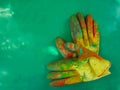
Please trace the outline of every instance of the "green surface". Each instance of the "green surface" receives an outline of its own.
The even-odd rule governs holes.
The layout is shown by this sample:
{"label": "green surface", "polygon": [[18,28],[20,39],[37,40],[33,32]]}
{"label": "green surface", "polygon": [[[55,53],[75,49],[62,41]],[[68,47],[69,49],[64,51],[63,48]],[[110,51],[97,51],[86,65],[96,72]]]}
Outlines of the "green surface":
{"label": "green surface", "polygon": [[[9,1],[5,0],[0,0],[0,8],[8,8],[12,9],[4,12],[0,12],[0,90],[120,90],[120,54],[119,56],[120,48],[120,0],[13,0]],[[76,13],[79,11],[84,15],[89,13],[93,15],[94,19],[99,22],[99,28],[101,32],[101,42],[100,55],[111,61],[112,63],[111,71],[112,73],[111,75],[98,80],[86,83],[81,83],[73,85],[56,88],[49,86],[50,81],[46,79],[47,72],[46,65],[50,62],[60,59],[61,57],[57,50],[55,46],[55,38],[60,35],[66,40],[71,41],[70,30],[69,19],[71,15]],[[9,14],[14,14],[10,17]]]}

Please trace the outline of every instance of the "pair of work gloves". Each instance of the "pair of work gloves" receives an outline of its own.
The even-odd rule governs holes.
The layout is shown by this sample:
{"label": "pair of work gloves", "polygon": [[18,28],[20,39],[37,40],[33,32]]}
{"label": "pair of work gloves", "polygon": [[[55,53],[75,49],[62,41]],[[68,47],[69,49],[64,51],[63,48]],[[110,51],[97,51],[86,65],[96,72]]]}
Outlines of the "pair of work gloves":
{"label": "pair of work gloves", "polygon": [[57,61],[48,64],[47,68],[52,71],[50,72],[49,72],[47,77],[52,80],[50,84],[50,85],[55,86],[61,86],[65,85],[78,83],[81,82],[85,82],[95,80],[105,76],[109,75],[110,73],[109,69],[111,65],[109,61],[105,59],[98,55],[99,53],[100,38],[100,34],[98,29],[98,25],[96,21],[94,20],[93,19],[91,15],[87,15],[85,19],[84,18],[79,12],[77,15],[72,15],[70,19],[70,23],[71,31],[73,42],[64,42],[64,40],[62,38],[58,37],[56,39],[56,45],[59,51],[63,57],[65,59]]}

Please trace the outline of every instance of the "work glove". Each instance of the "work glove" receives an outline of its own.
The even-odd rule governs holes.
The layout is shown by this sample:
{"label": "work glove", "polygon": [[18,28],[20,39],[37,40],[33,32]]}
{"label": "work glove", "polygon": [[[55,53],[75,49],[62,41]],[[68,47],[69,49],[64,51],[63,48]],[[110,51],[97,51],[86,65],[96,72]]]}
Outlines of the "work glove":
{"label": "work glove", "polygon": [[81,49],[83,53],[79,56],[81,57],[76,58],[72,58],[67,60],[65,59],[53,62],[49,64],[48,64],[47,68],[52,71],[48,73],[48,78],[53,80],[52,81],[50,84],[52,86],[61,86],[65,85],[78,83],[81,82],[85,82],[94,80],[98,79],[102,77],[110,74],[109,69],[111,65],[109,61],[99,56],[94,52],[90,51],[89,50],[85,48],[81,48]]}
{"label": "work glove", "polygon": [[97,53],[98,55],[99,51],[100,37],[99,33],[98,26],[97,22],[94,20],[93,20],[91,15],[87,15],[86,20],[84,18],[79,12],[77,15],[72,15],[70,19],[71,34],[72,36],[73,42],[65,42],[61,37],[57,37],[56,41],[56,45],[59,51],[63,57],[64,58],[73,58],[79,56],[79,52],[76,52],[76,50],[80,47],[78,46],[83,46],[83,47],[87,48],[87,49]]}

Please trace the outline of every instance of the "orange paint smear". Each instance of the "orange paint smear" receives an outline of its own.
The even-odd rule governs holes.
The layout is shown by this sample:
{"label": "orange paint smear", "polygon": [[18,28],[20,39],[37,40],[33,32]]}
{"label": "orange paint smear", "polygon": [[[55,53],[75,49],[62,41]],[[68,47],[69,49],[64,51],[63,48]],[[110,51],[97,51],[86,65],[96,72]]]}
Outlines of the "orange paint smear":
{"label": "orange paint smear", "polygon": [[64,84],[64,82],[62,80],[58,82],[59,87],[60,86],[63,86]]}
{"label": "orange paint smear", "polygon": [[103,73],[98,76],[99,77],[101,77],[105,72],[106,71],[107,71],[110,66],[108,66],[104,71]]}
{"label": "orange paint smear", "polygon": [[104,59],[103,58],[99,56],[95,53],[83,47],[82,46],[83,52],[84,53],[80,55],[79,60],[84,60],[82,59],[88,58],[93,56],[99,59],[100,60]]}

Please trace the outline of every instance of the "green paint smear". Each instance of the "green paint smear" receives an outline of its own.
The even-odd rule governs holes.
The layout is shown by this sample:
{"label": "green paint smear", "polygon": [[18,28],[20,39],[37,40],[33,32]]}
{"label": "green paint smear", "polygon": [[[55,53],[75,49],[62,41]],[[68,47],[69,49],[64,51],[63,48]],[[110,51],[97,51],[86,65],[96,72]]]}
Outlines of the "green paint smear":
{"label": "green paint smear", "polygon": [[98,44],[91,44],[91,47],[97,47]]}

